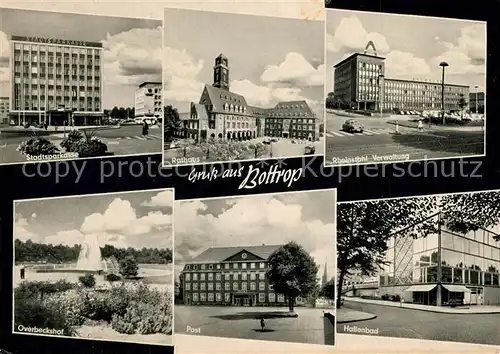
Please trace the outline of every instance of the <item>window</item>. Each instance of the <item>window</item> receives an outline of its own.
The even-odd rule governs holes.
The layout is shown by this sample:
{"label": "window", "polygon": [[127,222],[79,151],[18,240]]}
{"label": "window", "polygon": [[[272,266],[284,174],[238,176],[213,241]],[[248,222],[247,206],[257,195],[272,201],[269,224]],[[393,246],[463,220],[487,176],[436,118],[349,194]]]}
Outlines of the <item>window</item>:
{"label": "window", "polygon": [[228,263],[225,264],[225,269],[230,269],[230,264]]}
{"label": "window", "polygon": [[198,283],[193,283],[192,286],[193,290],[197,291],[198,289]]}
{"label": "window", "polygon": [[188,265],[186,265],[185,269],[188,270],[190,269],[190,266]]}
{"label": "window", "polygon": [[273,284],[268,284],[269,291],[270,290],[274,290]]}
{"label": "window", "polygon": [[256,284],[255,282],[251,282],[250,285],[250,289],[251,291],[255,291],[256,289]]}
{"label": "window", "polygon": [[224,277],[226,281],[230,280],[230,274],[229,273],[225,273],[224,276]]}
{"label": "window", "polygon": [[241,276],[241,280],[246,281],[247,279],[247,273],[242,273]]}
{"label": "window", "polygon": [[193,265],[193,270],[197,270],[197,265]]}
{"label": "window", "polygon": [[217,264],[216,268],[219,269],[221,269],[221,265],[219,264]]}
{"label": "window", "polygon": [[208,273],[208,281],[213,281],[213,273]]}
{"label": "window", "polygon": [[198,301],[199,297],[198,293],[193,293],[193,301],[196,302]]}
{"label": "window", "polygon": [[209,270],[212,270],[213,269],[213,265],[211,263],[208,267]]}
{"label": "window", "polygon": [[242,269],[246,269],[247,267],[247,263],[242,263]]}
{"label": "window", "polygon": [[265,294],[263,293],[259,293],[259,302],[263,303],[264,301],[265,303]]}
{"label": "window", "polygon": [[193,275],[193,281],[197,281],[198,279],[198,275],[199,274],[195,273]]}
{"label": "window", "polygon": [[238,269],[238,263],[234,263],[233,265],[233,269]]}
{"label": "window", "polygon": [[268,301],[271,302],[275,302],[276,298],[275,299],[275,294],[273,293],[269,293],[268,296]]}
{"label": "window", "polygon": [[252,272],[251,274],[250,272],[250,280],[256,280],[256,273]]}
{"label": "window", "polygon": [[278,294],[278,302],[284,302],[285,300],[284,295],[282,294]]}
{"label": "window", "polygon": [[241,283],[241,291],[247,291],[247,283]]}
{"label": "window", "polygon": [[230,290],[230,283],[225,283],[225,290],[228,291]]}
{"label": "window", "polygon": [[208,301],[209,301],[213,302],[214,300],[214,293],[208,293]]}
{"label": "window", "polygon": [[216,300],[217,302],[221,302],[222,300],[222,294],[220,293],[216,293]]}
{"label": "window", "polygon": [[213,291],[213,283],[208,283],[208,289],[209,291]]}
{"label": "window", "polygon": [[204,291],[205,289],[206,291],[206,284],[204,283],[200,283],[200,290]]}
{"label": "window", "polygon": [[206,293],[201,293],[200,296],[202,302],[206,301]]}
{"label": "window", "polygon": [[205,273],[201,273],[200,276],[200,281],[205,281],[206,276]]}
{"label": "window", "polygon": [[190,290],[190,283],[186,283],[185,286],[185,290]]}
{"label": "window", "polygon": [[251,269],[255,269],[256,265],[256,263],[251,263],[250,266]]}
{"label": "window", "polygon": [[259,266],[261,269],[265,268],[265,263],[261,262],[259,265]]}
{"label": "window", "polygon": [[186,274],[185,275],[185,279],[186,281],[190,281],[190,274],[188,273]]}
{"label": "window", "polygon": [[238,283],[237,282],[233,282],[233,289],[234,291],[238,291]]}
{"label": "window", "polygon": [[230,302],[230,294],[229,293],[225,293],[225,302]]}
{"label": "window", "polygon": [[216,273],[216,280],[219,281],[221,280],[221,274],[220,273]]}
{"label": "window", "polygon": [[205,265],[203,264],[199,267],[201,267],[201,270],[205,270]]}
{"label": "window", "polygon": [[220,291],[221,289],[221,283],[216,283],[216,290]]}
{"label": "window", "polygon": [[259,290],[265,290],[265,283],[263,282],[259,282]]}

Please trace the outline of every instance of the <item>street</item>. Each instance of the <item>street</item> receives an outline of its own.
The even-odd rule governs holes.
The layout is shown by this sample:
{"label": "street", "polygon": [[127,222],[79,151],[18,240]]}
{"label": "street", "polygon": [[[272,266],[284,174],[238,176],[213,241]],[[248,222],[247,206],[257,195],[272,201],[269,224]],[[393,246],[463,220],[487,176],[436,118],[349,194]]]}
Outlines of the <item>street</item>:
{"label": "street", "polygon": [[192,306],[176,305],[174,310],[175,320],[174,334],[190,334],[206,336],[236,338],[315,344],[324,344],[324,324],[323,313],[321,309],[297,307],[294,311],[300,315],[296,318],[266,318],[266,329],[261,332],[258,317],[258,312],[286,311],[286,308],[257,307],[248,307]]}
{"label": "street", "polygon": [[[416,128],[402,125],[398,125],[399,134],[396,133],[396,125],[388,123],[395,118],[365,117],[354,117],[364,128],[363,133],[349,133],[342,131],[342,125],[349,117],[336,115],[332,113],[327,113],[325,133],[326,139],[326,146],[325,161],[327,165],[335,165],[354,164],[350,161],[342,161],[342,159],[363,157],[360,162],[364,163],[377,162],[398,162],[408,160],[419,160],[441,158],[446,158],[484,154],[484,131],[476,127],[469,130],[463,127],[452,129],[435,127],[429,128],[426,124],[421,132]],[[392,155],[399,155],[395,158],[389,157]]]}
{"label": "street", "polygon": [[345,301],[344,308],[371,313],[377,316],[375,319],[353,323],[337,324],[337,333],[350,333],[345,330],[345,326],[355,326],[361,328],[378,329],[378,336],[407,338],[446,341],[471,343],[493,345],[500,345],[500,314],[448,314],[438,313],[372,304]]}
{"label": "street", "polygon": [[[148,137],[142,137],[142,125],[130,125],[122,126],[117,129],[112,129],[92,130],[93,134],[105,143],[108,147],[108,151],[112,153],[116,156],[123,155],[154,153],[161,153],[162,149],[162,132],[160,127],[152,127],[150,128]],[[10,136],[6,134],[0,134],[0,164],[25,162],[26,158],[16,150],[20,143],[29,139],[31,136]],[[44,137],[56,144],[60,144],[64,137],[63,129],[56,133]]]}

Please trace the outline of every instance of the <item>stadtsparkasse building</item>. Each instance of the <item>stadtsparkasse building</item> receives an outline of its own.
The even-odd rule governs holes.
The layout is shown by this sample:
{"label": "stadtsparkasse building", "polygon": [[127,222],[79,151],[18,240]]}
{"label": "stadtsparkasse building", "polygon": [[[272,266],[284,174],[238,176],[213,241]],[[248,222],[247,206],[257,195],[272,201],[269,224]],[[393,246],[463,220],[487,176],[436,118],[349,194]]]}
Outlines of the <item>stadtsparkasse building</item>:
{"label": "stadtsparkasse building", "polygon": [[229,78],[230,72],[228,59],[221,53],[215,60],[213,71],[213,85],[206,84],[202,92],[198,103],[191,102],[189,118],[183,120],[183,128],[178,136],[202,141],[208,138],[226,140],[235,140],[239,141],[253,139],[259,137],[269,137],[290,138],[309,141],[316,141],[320,139],[319,128],[319,120],[309,106],[305,100],[297,101],[279,102],[274,108],[265,108],[250,106],[244,96],[230,91]]}
{"label": "stadtsparkasse building", "polygon": [[[265,275],[268,268],[268,259],[282,245],[263,245],[259,246],[229,247],[210,247],[185,265],[180,275],[183,286],[183,301],[185,305],[268,306],[287,306],[284,295],[274,293],[272,285],[268,283]],[[305,300],[301,298],[296,298],[296,305],[305,305]]]}

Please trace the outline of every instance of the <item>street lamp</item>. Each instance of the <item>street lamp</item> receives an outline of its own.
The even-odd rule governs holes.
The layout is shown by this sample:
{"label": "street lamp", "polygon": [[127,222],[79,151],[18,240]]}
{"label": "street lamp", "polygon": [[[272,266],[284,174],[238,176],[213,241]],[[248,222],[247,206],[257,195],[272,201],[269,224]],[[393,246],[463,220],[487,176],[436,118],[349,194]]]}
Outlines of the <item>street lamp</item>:
{"label": "street lamp", "polygon": [[444,84],[445,72],[445,68],[450,65],[448,63],[443,61],[438,65],[442,67],[442,74],[441,91],[441,95],[442,115],[442,120],[443,126],[445,123],[445,110],[444,91]]}
{"label": "street lamp", "polygon": [[380,115],[382,118],[383,108],[383,82],[384,76],[383,74],[379,74],[379,101]]}
{"label": "street lamp", "polygon": [[478,85],[473,86],[475,87],[475,113],[478,114]]}

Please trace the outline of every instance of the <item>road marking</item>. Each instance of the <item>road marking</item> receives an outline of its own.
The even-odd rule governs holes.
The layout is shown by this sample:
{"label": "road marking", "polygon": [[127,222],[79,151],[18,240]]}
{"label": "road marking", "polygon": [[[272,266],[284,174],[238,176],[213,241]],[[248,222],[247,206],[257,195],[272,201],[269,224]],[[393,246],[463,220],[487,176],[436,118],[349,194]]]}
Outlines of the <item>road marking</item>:
{"label": "road marking", "polygon": [[162,136],[161,135],[153,134],[149,136],[157,139],[162,139]]}
{"label": "road marking", "polygon": [[364,135],[369,136],[375,135],[373,134],[372,133],[367,131],[364,131],[360,134]]}
{"label": "road marking", "polygon": [[117,141],[109,141],[108,144],[111,145],[117,145],[120,143]]}
{"label": "road marking", "polygon": [[387,133],[386,131],[382,131],[370,130],[365,130],[365,132],[371,133],[373,135],[379,135]]}
{"label": "road marking", "polygon": [[130,140],[134,138],[132,137],[127,136],[127,137],[124,138]]}

